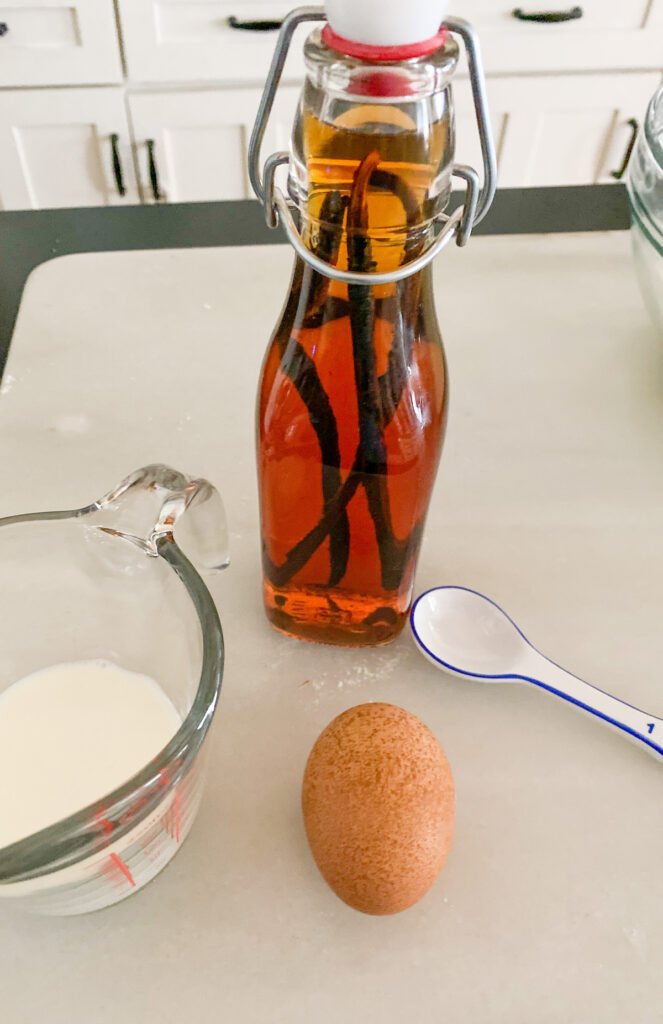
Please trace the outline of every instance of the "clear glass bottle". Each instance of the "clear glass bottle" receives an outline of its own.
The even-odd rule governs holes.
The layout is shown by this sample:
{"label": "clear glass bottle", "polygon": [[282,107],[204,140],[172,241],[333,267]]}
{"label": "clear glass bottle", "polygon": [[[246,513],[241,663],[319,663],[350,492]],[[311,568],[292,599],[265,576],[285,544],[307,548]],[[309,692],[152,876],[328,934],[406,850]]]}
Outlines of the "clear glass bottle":
{"label": "clear glass bottle", "polygon": [[[433,302],[430,266],[392,284],[345,284],[331,280],[296,256],[290,292],[265,357],[258,396],[258,470],[260,494],[265,608],[272,624],[289,635],[348,646],[388,643],[402,628],[410,606],[415,568],[443,439],[446,415],[446,365]],[[449,82],[459,55],[453,37],[430,55],[397,63],[371,62],[344,55],[326,45],[317,29],[305,44],[307,76],[293,133],[288,192],[299,210],[300,232],[308,249],[326,263],[353,271],[390,271],[414,260],[431,244],[434,223],[449,199],[454,143],[454,124]]]}

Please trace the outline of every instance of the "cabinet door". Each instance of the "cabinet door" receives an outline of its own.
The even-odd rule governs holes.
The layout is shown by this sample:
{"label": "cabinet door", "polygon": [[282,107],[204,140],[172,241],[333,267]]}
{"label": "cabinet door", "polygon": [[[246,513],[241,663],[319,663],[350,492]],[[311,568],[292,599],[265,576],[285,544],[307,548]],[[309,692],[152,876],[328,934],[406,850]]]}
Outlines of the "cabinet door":
{"label": "cabinet door", "polygon": [[[248,144],[261,93],[258,89],[212,89],[206,90],[153,92],[130,95],[129,104],[142,195],[145,202],[163,200],[176,202],[247,198],[251,196],[247,170]],[[263,145],[262,158],[277,149],[287,149],[300,90],[286,87],[280,90]]]}
{"label": "cabinet door", "polygon": [[123,79],[113,0],[0,0],[0,23],[4,26],[0,41],[0,86],[116,83]]}
{"label": "cabinet door", "polygon": [[[460,13],[474,26],[480,36],[486,70],[491,73],[582,71],[592,70],[661,68],[663,64],[663,37],[661,33],[661,11],[663,0],[579,0],[559,0],[555,3],[538,0],[464,0]],[[565,21],[546,22],[527,20],[528,16],[542,11],[555,13],[560,16],[576,14]]]}
{"label": "cabinet door", "polygon": [[[258,84],[264,82],[276,42],[276,31],[254,31],[249,26],[254,21],[280,21],[293,6],[291,0],[118,0],[128,70],[131,80],[149,82],[171,82],[208,80]],[[302,79],[304,72],[302,53],[303,42],[311,25],[297,29],[284,74],[284,80]],[[247,27],[231,27],[230,18]]]}
{"label": "cabinet door", "polygon": [[[0,208],[11,209],[98,206],[138,202],[138,195],[132,161],[128,124],[122,90],[114,88],[88,88],[90,89],[6,90],[0,92]],[[118,173],[114,170],[113,148],[117,153]],[[126,193],[120,194],[122,184]]]}
{"label": "cabinet door", "polygon": [[[663,0],[584,0],[578,5],[572,0],[549,4],[534,0],[519,5],[515,0],[465,0],[458,12],[470,21],[479,33],[486,70],[490,73],[585,71],[591,70],[661,68],[663,62],[661,29]],[[228,19],[233,16],[241,23],[282,18],[292,5],[288,0],[118,0],[130,77],[138,81],[214,80],[232,82],[260,83],[264,80],[274,46],[274,34],[230,27]],[[513,11],[520,9],[525,15],[542,10],[567,12],[579,7],[583,15],[561,23],[539,23],[516,18]],[[286,79],[294,80],[303,76],[302,44],[310,24],[298,29],[285,73]]]}
{"label": "cabinet door", "polygon": [[[628,140],[628,119],[634,117],[641,121],[649,98],[659,84],[660,76],[655,73],[510,77],[489,79],[487,88],[498,152],[498,183],[500,187],[512,187],[587,184],[614,180],[610,172],[620,167]],[[468,82],[457,83],[455,95],[457,114],[457,159],[480,168],[480,150]]]}

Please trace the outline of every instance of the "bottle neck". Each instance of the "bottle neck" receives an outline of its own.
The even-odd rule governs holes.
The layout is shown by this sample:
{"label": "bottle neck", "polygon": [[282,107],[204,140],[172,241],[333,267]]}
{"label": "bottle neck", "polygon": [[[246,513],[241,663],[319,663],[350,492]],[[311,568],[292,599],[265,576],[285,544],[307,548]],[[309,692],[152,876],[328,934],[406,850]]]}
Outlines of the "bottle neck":
{"label": "bottle neck", "polygon": [[307,246],[326,262],[357,272],[389,272],[416,258],[430,242],[435,221],[445,207],[449,197],[454,145],[454,121],[449,80],[457,59],[457,45],[450,39],[439,51],[420,60],[378,65],[341,55],[325,46],[318,31],[310,37],[305,50],[308,72],[293,135],[289,190],[299,210],[301,232]]}
{"label": "bottle neck", "polygon": [[325,165],[318,179],[315,199],[302,211],[301,222],[303,238],[309,249],[325,262],[358,273],[389,272],[416,259],[430,243],[433,222],[424,216],[417,193],[401,167],[398,173],[384,169],[379,148],[374,148],[355,166],[351,178],[340,188],[337,175],[327,173],[330,165]]}

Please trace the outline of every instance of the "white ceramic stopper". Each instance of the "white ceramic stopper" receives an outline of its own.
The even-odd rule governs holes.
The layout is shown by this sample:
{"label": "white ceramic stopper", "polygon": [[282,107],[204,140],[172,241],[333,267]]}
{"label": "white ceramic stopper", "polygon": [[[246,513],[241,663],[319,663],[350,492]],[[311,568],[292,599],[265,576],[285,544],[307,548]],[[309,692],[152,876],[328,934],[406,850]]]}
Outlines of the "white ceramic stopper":
{"label": "white ceramic stopper", "polygon": [[431,38],[436,35],[447,12],[447,0],[325,0],[326,13],[332,31],[345,39],[371,46],[402,46],[414,44]]}

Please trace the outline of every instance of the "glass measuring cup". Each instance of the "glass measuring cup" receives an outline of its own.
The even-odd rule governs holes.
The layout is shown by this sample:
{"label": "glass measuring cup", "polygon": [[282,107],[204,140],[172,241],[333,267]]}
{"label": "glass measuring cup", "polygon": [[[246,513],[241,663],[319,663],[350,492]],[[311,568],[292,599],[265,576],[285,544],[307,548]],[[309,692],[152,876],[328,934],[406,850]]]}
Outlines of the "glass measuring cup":
{"label": "glass measuring cup", "polygon": [[219,618],[210,593],[187,555],[205,570],[217,570],[228,564],[225,516],[219,493],[205,480],[192,480],[167,466],[153,465],[136,471],[98,501],[78,510],[12,516],[0,521],[0,692],[37,669],[66,662],[103,659],[156,680],[183,719],[175,735],[153,760],[129,780],[87,808],[0,850],[0,899],[41,914],[73,914],[98,909],[121,900],[147,883],[174,855],[192,825],[201,796],[204,766],[201,751],[219,695],[223,669],[224,647]]}

